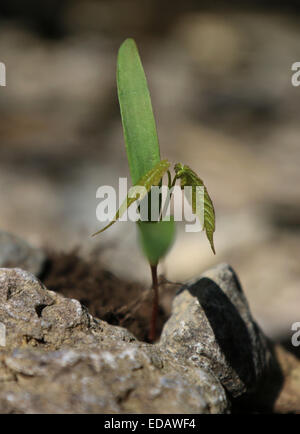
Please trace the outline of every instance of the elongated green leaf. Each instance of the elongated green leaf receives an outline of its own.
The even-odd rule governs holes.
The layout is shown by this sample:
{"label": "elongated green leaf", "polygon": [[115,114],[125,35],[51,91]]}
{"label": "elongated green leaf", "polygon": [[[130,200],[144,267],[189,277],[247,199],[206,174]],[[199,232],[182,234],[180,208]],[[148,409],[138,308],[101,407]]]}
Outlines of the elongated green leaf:
{"label": "elongated green leaf", "polygon": [[157,265],[159,261],[162,257],[166,255],[172,244],[175,237],[175,224],[172,216],[170,221],[146,222],[140,221],[137,223],[139,230],[139,237],[143,252],[148,259],[151,265]]}
{"label": "elongated green leaf", "polygon": [[155,122],[151,102],[150,96],[145,75],[136,44],[133,39],[126,39],[119,49],[117,67],[117,78],[118,94],[122,119],[124,136],[132,183],[135,184],[151,169],[160,161],[160,153]]}
{"label": "elongated green leaf", "polygon": [[[206,234],[211,246],[212,250],[215,255],[215,251],[213,239],[213,234],[215,230],[215,213],[214,209],[213,204],[206,188],[203,182],[193,170],[189,167],[185,165],[179,163],[174,166],[177,179],[180,179],[181,183],[181,188],[188,186],[192,186],[192,193],[191,204],[193,213],[196,214],[198,210],[197,204],[197,200],[203,199],[204,201],[203,207],[204,213],[203,223]],[[197,186],[204,188],[204,193],[202,197],[197,197]],[[199,216],[201,222],[203,216]],[[189,200],[191,199],[187,196],[186,196]]]}
{"label": "elongated green leaf", "polygon": [[[117,67],[117,80],[118,92],[125,143],[130,172],[133,184],[137,183],[160,162],[160,152],[154,116],[149,92],[147,82],[137,47],[133,39],[126,39],[119,49]],[[175,233],[174,221],[170,220],[161,225],[160,222],[140,222],[138,223],[141,236],[142,248],[151,264],[154,257],[158,260],[171,244]],[[169,238],[163,235],[164,231],[170,235]],[[155,242],[151,242],[152,237]],[[152,229],[150,234],[150,225]]]}
{"label": "elongated green leaf", "polygon": [[[166,160],[162,160],[157,163],[155,167],[150,170],[139,180],[135,186],[131,187],[128,194],[126,198],[117,212],[114,218],[110,223],[100,230],[93,234],[93,236],[101,233],[107,229],[115,223],[135,201],[139,199],[141,201],[147,194],[150,190],[152,186],[157,186],[160,182],[162,178],[169,168],[171,164]],[[139,187],[143,187],[142,189]]]}

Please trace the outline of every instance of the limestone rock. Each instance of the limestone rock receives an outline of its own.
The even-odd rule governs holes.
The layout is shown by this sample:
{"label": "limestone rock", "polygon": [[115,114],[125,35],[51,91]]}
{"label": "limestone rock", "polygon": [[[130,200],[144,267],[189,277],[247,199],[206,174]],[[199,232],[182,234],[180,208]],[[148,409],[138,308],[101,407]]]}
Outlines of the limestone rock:
{"label": "limestone rock", "polygon": [[[113,345],[104,344],[97,350],[84,352],[71,349],[62,349],[58,351],[45,352],[41,350],[27,349],[19,349],[10,354],[5,354],[2,358],[0,364],[0,381],[2,380],[0,396],[0,412],[27,413],[210,413],[210,408],[199,384],[192,384],[187,375],[180,376],[175,372],[167,372],[154,366],[146,352],[136,344],[120,342]],[[3,372],[6,376],[6,381],[3,381]],[[9,373],[11,377],[9,382]]]}
{"label": "limestone rock", "polygon": [[272,358],[267,340],[256,324],[251,315],[248,304],[236,275],[230,266],[221,264],[204,273],[201,278],[183,287],[174,299],[172,315],[165,325],[162,334],[160,344],[174,354],[178,360],[212,372],[232,396],[236,397],[246,392],[252,392],[256,387],[272,362]]}
{"label": "limestone rock", "polygon": [[[0,268],[0,321],[2,337],[0,341],[0,413],[211,413],[229,413],[231,407],[255,408],[276,409],[283,412],[287,408],[296,409],[298,401],[292,402],[292,393],[299,381],[292,378],[297,369],[277,362],[280,358],[253,320],[246,300],[234,271],[227,265],[222,264],[202,274],[201,278],[181,288],[173,303],[173,313],[165,325],[159,344],[152,345],[140,342],[125,329],[111,325],[90,315],[87,309],[76,300],[67,298],[48,290],[33,274],[18,268]],[[279,394],[285,371],[290,379],[286,383],[285,389]],[[3,325],[6,341],[3,346]]]}
{"label": "limestone rock", "polygon": [[276,356],[282,376],[282,382],[280,390],[279,390],[274,403],[274,410],[279,413],[295,413],[300,414],[300,360],[292,354],[288,352],[280,346],[276,344],[275,349]]}
{"label": "limestone rock", "polygon": [[136,339],[125,329],[111,326],[105,322],[93,318],[88,312],[77,300],[65,298],[58,294],[47,290],[43,284],[32,274],[20,269],[9,269],[1,268],[0,273],[0,322],[6,326],[6,350],[23,346],[40,346],[44,349],[51,350],[59,349],[62,345],[74,348],[80,348],[97,346],[102,341],[106,339],[112,340],[131,341]]}
{"label": "limestone rock", "polygon": [[84,307],[76,300],[68,299],[47,289],[33,274],[20,269],[9,269],[1,268],[0,273],[0,323],[4,324],[6,329],[6,347],[0,347],[0,413],[186,413],[225,413],[229,411],[230,403],[220,382],[212,372],[203,368],[196,368],[179,363],[172,353],[159,345],[151,345],[139,342],[126,330],[92,317]]}

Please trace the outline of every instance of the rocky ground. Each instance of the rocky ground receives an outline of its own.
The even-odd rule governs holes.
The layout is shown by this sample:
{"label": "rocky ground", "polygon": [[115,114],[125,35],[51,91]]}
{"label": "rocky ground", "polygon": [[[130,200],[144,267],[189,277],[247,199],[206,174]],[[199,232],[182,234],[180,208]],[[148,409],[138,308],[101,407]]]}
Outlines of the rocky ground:
{"label": "rocky ground", "polygon": [[116,224],[99,239],[90,239],[90,234],[100,226],[95,214],[97,204],[96,191],[101,184],[118,185],[118,177],[128,175],[116,94],[115,67],[118,46],[125,37],[131,35],[137,39],[149,81],[163,156],[175,162],[181,161],[191,165],[205,181],[215,204],[217,219],[216,243],[217,257],[212,257],[204,236],[186,233],[179,224],[177,240],[161,271],[171,280],[184,281],[197,276],[199,271],[223,261],[231,263],[238,271],[258,322],[270,337],[279,340],[290,340],[291,324],[299,320],[298,306],[300,302],[298,257],[300,237],[299,178],[299,89],[291,86],[291,64],[300,59],[298,16],[287,13],[252,11],[168,11],[157,13],[156,4],[123,1],[110,3],[77,1],[69,3],[62,21],[65,30],[60,38],[48,40],[28,27],[5,20],[1,22],[0,52],[8,70],[7,87],[1,88],[0,111],[1,155],[0,165],[1,201],[0,229],[19,235],[38,246],[67,251],[79,245],[83,256],[98,259],[119,277],[149,285],[149,272],[136,244],[135,226],[130,224]]}
{"label": "rocky ground", "polygon": [[[45,267],[48,260],[41,261],[42,253],[39,249],[30,248],[25,242],[7,234],[2,234],[1,239],[12,246],[11,251],[19,252],[14,264],[10,252],[6,258],[12,268],[8,268],[4,256],[1,257],[0,280],[0,323],[5,325],[6,341],[1,340],[0,355],[0,413],[193,413],[202,414],[252,412],[300,413],[300,361],[281,347],[272,343],[263,333],[252,317],[246,298],[235,273],[229,265],[221,264],[209,270],[193,281],[181,287],[174,298],[171,316],[164,324],[159,340],[154,344],[148,344],[120,325],[112,325],[100,318],[93,317],[81,302],[73,298],[66,298],[57,292],[51,291],[31,272],[17,267],[33,268],[43,281],[47,273]],[[109,314],[109,308],[104,309],[106,301],[101,292],[101,283],[105,292],[106,285],[105,272],[99,280],[99,303],[103,302],[103,311]],[[111,297],[115,295],[113,287],[119,288],[121,282],[112,281],[110,289]],[[129,291],[127,310],[133,316],[135,312],[130,304],[132,295]],[[120,323],[124,317],[114,317],[114,309],[110,308],[111,318]],[[61,281],[57,291],[64,290],[66,283]],[[131,323],[131,327],[141,333],[141,326],[137,327]],[[133,321],[141,321],[138,314]],[[82,278],[86,284],[86,277],[84,272]],[[86,287],[87,299],[90,288]]]}
{"label": "rocky ground", "polygon": [[[2,269],[0,314],[11,322],[7,348],[1,351],[1,376],[4,386],[0,404],[4,412],[57,411],[56,398],[62,390],[58,379],[62,378],[66,385],[64,411],[122,411],[163,408],[170,401],[169,411],[212,412],[263,410],[281,412],[299,411],[299,347],[291,346],[292,324],[299,321],[300,291],[299,247],[300,243],[299,169],[300,159],[299,88],[291,87],[291,64],[300,60],[298,10],[256,7],[256,2],[246,8],[219,8],[192,0],[172,2],[173,8],[162,7],[159,1],[135,0],[50,2],[24,11],[17,4],[4,0],[0,6],[0,59],[7,67],[7,86],[0,89],[0,203],[0,265]],[[190,165],[205,181],[216,208],[216,256],[212,256],[204,234],[186,234],[183,225],[177,224],[177,240],[161,267],[161,306],[158,328],[161,339],[154,347],[146,344],[150,273],[137,245],[135,224],[118,223],[96,240],[89,236],[101,225],[96,219],[96,189],[102,185],[118,186],[118,177],[129,176],[116,94],[115,71],[117,48],[128,35],[136,38],[147,75],[157,122],[162,155],[175,163],[179,161]],[[213,270],[195,286],[176,295],[171,316],[172,299],[182,283],[196,279],[207,269]],[[231,318],[222,335],[219,322],[227,308],[242,334],[233,336]],[[236,270],[244,290],[241,295],[230,268],[219,268],[219,263],[229,263]],[[210,280],[218,301],[212,306],[206,292]],[[190,354],[180,337],[187,334],[194,343]],[[240,354],[235,346],[245,340],[245,354]],[[178,400],[163,400],[163,396],[172,396],[175,389]],[[75,345],[78,332],[85,351]],[[150,383],[149,395],[143,395],[143,385]],[[215,395],[205,387],[207,383],[215,385]],[[54,343],[59,334],[56,327],[61,327],[61,341]],[[247,373],[239,370],[240,363],[248,367]],[[249,301],[255,324],[249,312],[245,298]],[[50,390],[46,401],[41,398],[45,390]],[[186,309],[193,317],[185,323]],[[259,384],[265,372],[267,384]],[[193,393],[187,398],[186,391],[190,386]],[[98,395],[100,388],[111,392]],[[230,274],[230,285],[223,277]],[[29,272],[44,283],[39,284]],[[26,271],[10,271],[16,267]]]}

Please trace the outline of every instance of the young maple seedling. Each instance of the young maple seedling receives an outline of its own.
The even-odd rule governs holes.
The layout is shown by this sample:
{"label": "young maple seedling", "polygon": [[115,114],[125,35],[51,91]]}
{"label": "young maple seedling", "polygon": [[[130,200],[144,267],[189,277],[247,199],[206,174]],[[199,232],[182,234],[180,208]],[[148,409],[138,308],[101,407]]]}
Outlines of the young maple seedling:
{"label": "young maple seedling", "polygon": [[[205,216],[199,216],[214,254],[213,234],[215,230],[215,214],[212,202],[203,181],[188,166],[177,163],[174,167],[175,174],[173,180],[169,169],[171,164],[167,159],[161,160],[157,134],[150,96],[145,75],[136,44],[133,39],[126,39],[119,49],[117,65],[117,88],[127,155],[134,191],[129,194],[111,222],[93,235],[99,234],[116,222],[136,200],[147,199],[151,210],[151,188],[155,186],[161,186],[164,175],[168,174],[168,188],[172,189],[178,179],[182,190],[186,186],[192,187],[192,196],[188,198],[191,203],[193,213],[197,215],[199,199],[202,203],[202,211]],[[156,324],[159,301],[159,296],[157,270],[159,260],[165,256],[175,237],[175,223],[172,217],[168,220],[162,220],[160,212],[160,218],[156,221],[144,221],[140,219],[137,223],[140,237],[141,247],[150,264],[152,277],[153,299],[152,312],[149,333],[149,341],[154,342],[156,334]],[[197,187],[201,187],[203,192],[199,197],[199,191]],[[139,188],[143,188],[143,194]],[[160,196],[160,207],[162,206]]]}

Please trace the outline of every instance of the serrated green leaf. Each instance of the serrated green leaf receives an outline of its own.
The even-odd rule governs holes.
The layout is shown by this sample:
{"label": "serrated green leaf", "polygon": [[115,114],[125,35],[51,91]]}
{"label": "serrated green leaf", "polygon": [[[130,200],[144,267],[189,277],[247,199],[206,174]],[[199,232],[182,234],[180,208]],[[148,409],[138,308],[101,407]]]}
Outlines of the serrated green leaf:
{"label": "serrated green leaf", "polygon": [[[166,160],[160,161],[139,180],[135,186],[131,187],[128,194],[126,198],[117,212],[113,220],[107,225],[103,228],[92,235],[92,236],[100,234],[114,224],[126,211],[136,200],[142,200],[147,194],[150,190],[152,186],[158,186],[162,178],[169,168],[171,163]],[[141,186],[144,189],[140,189]]]}
{"label": "serrated green leaf", "polygon": [[[174,168],[176,174],[176,178],[180,180],[182,189],[186,186],[192,186],[192,197],[191,204],[193,213],[197,215],[197,200],[201,199],[197,196],[197,186],[204,188],[204,193],[203,197],[204,201],[203,207],[204,211],[204,216],[203,223],[206,234],[211,246],[213,252],[215,255],[215,251],[213,238],[213,234],[215,230],[215,213],[213,203],[203,182],[195,172],[188,166],[177,163]],[[191,199],[187,196],[188,200]],[[202,220],[201,216],[198,217]]]}
{"label": "serrated green leaf", "polygon": [[149,192],[152,186],[157,186],[160,182],[164,175],[168,170],[170,166],[170,162],[169,161],[165,159],[160,161],[151,169],[138,181],[136,185],[143,186],[146,188],[147,192]]}

